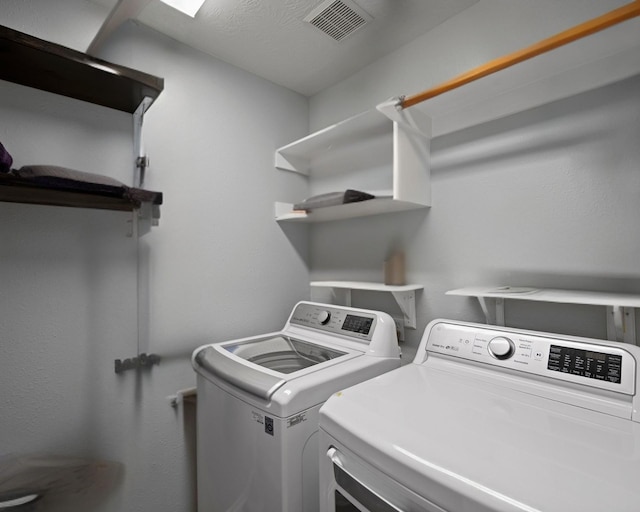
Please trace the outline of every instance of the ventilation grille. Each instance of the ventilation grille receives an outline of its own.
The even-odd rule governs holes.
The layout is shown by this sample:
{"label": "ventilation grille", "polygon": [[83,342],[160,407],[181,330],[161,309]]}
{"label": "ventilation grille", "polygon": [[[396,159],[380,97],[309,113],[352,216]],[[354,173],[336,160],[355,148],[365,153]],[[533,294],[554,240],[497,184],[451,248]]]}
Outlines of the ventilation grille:
{"label": "ventilation grille", "polygon": [[360,28],[373,19],[372,17],[352,2],[345,0],[328,0],[315,9],[303,19],[308,22],[335,40],[340,41]]}

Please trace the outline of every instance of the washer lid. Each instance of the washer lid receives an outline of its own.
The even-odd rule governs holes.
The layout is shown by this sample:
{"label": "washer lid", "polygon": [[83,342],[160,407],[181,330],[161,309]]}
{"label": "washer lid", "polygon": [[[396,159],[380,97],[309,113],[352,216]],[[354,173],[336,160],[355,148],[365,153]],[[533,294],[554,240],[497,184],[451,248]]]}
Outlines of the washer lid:
{"label": "washer lid", "polygon": [[195,354],[194,361],[197,370],[205,377],[214,376],[236,387],[260,398],[267,400],[282,386],[290,380],[314,371],[316,367],[339,358],[344,360],[363,355],[362,352],[341,350],[291,337],[281,333],[264,337],[251,338],[215,344],[203,347]]}
{"label": "washer lid", "polygon": [[346,354],[345,352],[284,335],[279,335],[274,337],[223,344],[223,349],[247,361],[278,372],[288,374],[316,365]]}
{"label": "washer lid", "polygon": [[331,397],[320,410],[320,428],[374,467],[382,468],[385,473],[412,491],[427,498],[447,510],[459,510],[461,502],[479,503],[478,510],[543,512],[591,511],[637,512],[640,500],[640,423],[509,389],[466,376],[426,366],[412,364],[345,390]]}

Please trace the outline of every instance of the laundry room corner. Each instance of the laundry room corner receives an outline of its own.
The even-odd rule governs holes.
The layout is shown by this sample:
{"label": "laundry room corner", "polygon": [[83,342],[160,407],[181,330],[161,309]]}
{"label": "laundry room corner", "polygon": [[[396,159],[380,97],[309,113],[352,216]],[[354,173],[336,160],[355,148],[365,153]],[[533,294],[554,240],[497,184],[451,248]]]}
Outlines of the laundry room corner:
{"label": "laundry room corner", "polygon": [[[164,77],[166,89],[144,116],[143,145],[149,160],[144,187],[165,192],[158,225],[142,237],[128,237],[131,214],[3,204],[2,270],[5,284],[1,302],[9,320],[2,323],[4,361],[17,369],[2,373],[12,419],[2,419],[2,453],[66,455],[121,463],[123,478],[94,510],[195,510],[194,440],[195,426],[190,403],[171,403],[177,392],[196,385],[190,359],[193,349],[202,344],[278,327],[296,302],[309,295],[306,230],[285,234],[273,220],[273,200],[283,189],[293,195],[304,195],[304,183],[277,175],[272,166],[274,148],[308,131],[308,102],[303,96],[185,46],[144,26],[128,22],[103,46],[100,58]],[[25,92],[20,86],[3,82],[3,118],[15,121],[0,128],[1,139],[19,164],[44,162],[93,171],[131,183],[133,174],[132,117],[97,106],[90,107],[43,92]],[[39,151],[32,151],[20,132],[38,142]],[[141,356],[158,356],[157,364],[141,365]],[[117,373],[117,361],[135,363]],[[46,388],[41,400],[35,396]]]}
{"label": "laundry room corner", "polygon": [[[446,485],[465,494],[467,510],[565,512],[572,495],[599,512],[606,501],[635,505],[639,465],[638,369],[640,309],[640,200],[640,0],[208,0],[186,13],[171,0],[3,0],[0,5],[0,254],[0,509],[18,512],[333,512],[358,509],[407,510],[450,510]],[[351,487],[350,472],[364,474],[374,491]],[[415,400],[422,396],[441,412],[437,422]],[[422,496],[424,477],[435,479],[438,496]],[[489,444],[481,446],[463,435],[475,426]],[[338,14],[344,34],[323,23]],[[546,485],[525,488],[514,473]],[[591,468],[597,456],[617,469]],[[389,467],[398,475],[380,475],[379,467]],[[522,447],[522,431],[535,441]]]}

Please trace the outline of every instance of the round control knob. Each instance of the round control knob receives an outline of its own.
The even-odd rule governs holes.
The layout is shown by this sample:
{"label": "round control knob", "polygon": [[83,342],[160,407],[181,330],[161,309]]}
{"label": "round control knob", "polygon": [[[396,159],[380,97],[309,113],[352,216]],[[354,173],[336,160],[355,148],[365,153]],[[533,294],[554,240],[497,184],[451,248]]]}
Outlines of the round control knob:
{"label": "round control knob", "polygon": [[488,348],[491,355],[497,359],[502,360],[507,359],[513,355],[515,348],[514,343],[509,339],[505,337],[496,337],[489,341]]}
{"label": "round control knob", "polygon": [[325,310],[321,311],[318,315],[318,320],[322,326],[328,323],[331,317],[331,313]]}

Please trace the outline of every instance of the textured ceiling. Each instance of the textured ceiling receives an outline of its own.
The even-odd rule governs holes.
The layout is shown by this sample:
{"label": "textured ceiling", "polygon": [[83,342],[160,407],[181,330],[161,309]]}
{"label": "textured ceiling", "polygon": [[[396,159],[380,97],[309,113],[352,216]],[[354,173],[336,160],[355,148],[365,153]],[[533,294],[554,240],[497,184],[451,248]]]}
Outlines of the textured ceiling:
{"label": "textured ceiling", "polygon": [[[303,20],[314,9],[322,4],[322,0],[207,0],[194,20],[157,0],[151,0],[137,17],[140,22],[188,45],[262,77],[308,96],[312,95],[340,81],[377,59],[398,49],[479,0],[355,0],[356,4],[373,17],[372,21],[339,43]],[[86,0],[110,8],[115,5],[116,0]]]}

